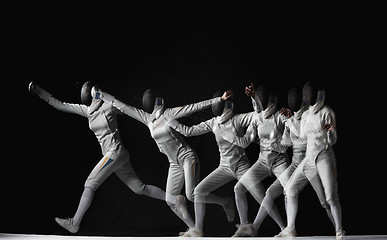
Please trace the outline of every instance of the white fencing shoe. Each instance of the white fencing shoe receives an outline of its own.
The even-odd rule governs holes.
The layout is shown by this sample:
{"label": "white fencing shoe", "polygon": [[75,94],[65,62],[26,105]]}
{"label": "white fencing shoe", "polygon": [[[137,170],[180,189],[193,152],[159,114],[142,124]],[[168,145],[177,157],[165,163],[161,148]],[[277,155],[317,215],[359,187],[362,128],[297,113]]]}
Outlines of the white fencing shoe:
{"label": "white fencing shoe", "polygon": [[274,236],[274,238],[293,238],[297,236],[296,230],[294,229],[284,228],[280,233]]}
{"label": "white fencing shoe", "polygon": [[198,231],[192,228],[190,229],[186,232],[184,234],[182,237],[203,237],[203,232]]}
{"label": "white fencing shoe", "polygon": [[240,224],[242,225],[236,224],[237,228],[238,228],[234,235],[233,234],[232,238],[239,237],[256,237],[257,235],[255,230],[252,224]]}
{"label": "white fencing shoe", "polygon": [[59,225],[67,230],[72,233],[74,233],[78,232],[79,228],[79,227],[73,225],[73,219],[71,218],[63,219],[59,218],[55,218],[55,220]]}
{"label": "white fencing shoe", "polygon": [[337,231],[336,232],[336,239],[340,240],[344,240],[345,238],[345,232],[342,228]]}

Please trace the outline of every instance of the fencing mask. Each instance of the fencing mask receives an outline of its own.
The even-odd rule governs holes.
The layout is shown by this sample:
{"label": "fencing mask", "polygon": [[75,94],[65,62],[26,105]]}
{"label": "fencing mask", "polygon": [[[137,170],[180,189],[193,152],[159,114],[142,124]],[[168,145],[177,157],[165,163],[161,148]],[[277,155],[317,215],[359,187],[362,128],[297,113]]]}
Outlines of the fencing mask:
{"label": "fencing mask", "polygon": [[290,90],[288,94],[288,102],[289,108],[293,111],[294,115],[297,120],[300,120],[303,113],[308,109],[309,105],[309,96],[308,98],[305,94],[301,95],[301,92],[295,87],[291,89]]}
{"label": "fencing mask", "polygon": [[156,95],[152,89],[148,89],[144,92],[142,102],[143,108],[146,112],[151,114],[151,120],[152,122],[157,119],[161,116],[164,110],[164,101],[162,98],[156,97]]}
{"label": "fencing mask", "polygon": [[226,122],[234,116],[234,105],[232,101],[226,100],[225,102],[223,111],[221,115],[219,116],[218,117],[218,122],[222,124]]}
{"label": "fencing mask", "polygon": [[318,90],[317,94],[317,98],[315,104],[311,106],[311,111],[312,109],[313,113],[317,113],[325,104],[325,90]]}
{"label": "fencing mask", "polygon": [[[225,102],[223,101],[221,101],[215,104],[212,104],[212,110],[216,117],[217,116],[221,116],[223,112],[225,107]],[[222,93],[224,92],[218,91],[213,95],[213,98],[220,97],[224,94]]]}
{"label": "fencing mask", "polygon": [[256,90],[256,95],[258,98],[261,104],[262,110],[263,110],[267,107],[268,103],[268,95],[266,90],[264,86],[259,86]]}
{"label": "fencing mask", "polygon": [[307,82],[303,87],[303,100],[304,104],[309,105],[313,105],[316,103],[317,97],[317,92],[316,88],[311,82]]}
{"label": "fencing mask", "polygon": [[[220,123],[224,123],[230,119],[234,115],[233,110],[234,112],[234,105],[232,101],[228,100],[224,101],[221,101],[215,104],[212,104],[212,110],[214,114],[218,117],[218,122]],[[213,95],[213,98],[220,97],[224,94],[222,93],[224,92],[218,91]]]}
{"label": "fencing mask", "polygon": [[148,113],[152,113],[154,109],[155,103],[156,98],[154,93],[152,89],[147,89],[144,93],[143,95],[142,102],[143,109]]}
{"label": "fencing mask", "polygon": [[84,83],[81,90],[81,99],[82,103],[88,106],[90,106],[90,105],[92,101],[91,90],[93,86],[93,83],[90,81],[88,81]]}
{"label": "fencing mask", "polygon": [[264,110],[262,112],[264,118],[266,119],[270,117],[274,113],[277,111],[277,97],[273,95],[270,95],[268,96],[267,107],[264,107]]}
{"label": "fencing mask", "polygon": [[256,95],[258,98],[260,102],[263,116],[266,118],[270,117],[276,110],[277,101],[277,97],[273,95],[269,95],[267,92],[266,88],[263,86],[259,86],[256,90]]}
{"label": "fencing mask", "polygon": [[292,87],[288,93],[288,103],[290,110],[294,111],[292,112],[296,112],[301,108],[302,102],[302,97],[300,93],[297,89],[298,88]]}

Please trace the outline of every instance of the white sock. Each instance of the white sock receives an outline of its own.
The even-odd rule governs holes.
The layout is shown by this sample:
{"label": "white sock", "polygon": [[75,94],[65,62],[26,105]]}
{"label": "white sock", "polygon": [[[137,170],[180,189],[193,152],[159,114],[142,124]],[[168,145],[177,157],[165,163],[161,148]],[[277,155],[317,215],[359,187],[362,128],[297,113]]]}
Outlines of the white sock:
{"label": "white sock", "polygon": [[248,204],[246,194],[242,193],[235,193],[235,198],[236,204],[240,219],[240,224],[244,224],[248,222]]}
{"label": "white sock", "polygon": [[299,198],[295,197],[286,196],[285,202],[286,201],[287,201],[286,204],[287,210],[286,208],[287,218],[287,224],[288,228],[294,230],[295,228],[295,222],[298,210],[298,199]]}
{"label": "white sock", "polygon": [[204,197],[195,196],[194,202],[195,218],[195,229],[198,231],[203,232],[203,225],[206,208],[205,203],[206,205]]}
{"label": "white sock", "polygon": [[340,201],[338,201],[333,204],[331,204],[331,213],[335,223],[335,227],[336,231],[340,230],[342,227],[342,219],[341,206],[339,202]]}
{"label": "white sock", "polygon": [[93,200],[94,195],[94,191],[92,189],[88,188],[84,188],[84,190],[77,210],[73,218],[73,225],[77,227],[79,227],[80,224],[85,213],[90,206]]}

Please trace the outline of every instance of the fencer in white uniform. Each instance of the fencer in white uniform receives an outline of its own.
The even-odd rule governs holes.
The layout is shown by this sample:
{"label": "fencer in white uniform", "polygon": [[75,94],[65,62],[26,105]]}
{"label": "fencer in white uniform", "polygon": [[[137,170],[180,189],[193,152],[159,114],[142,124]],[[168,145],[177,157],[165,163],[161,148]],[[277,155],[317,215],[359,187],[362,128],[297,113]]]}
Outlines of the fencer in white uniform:
{"label": "fencer in white uniform", "polygon": [[[232,101],[225,101],[227,102],[212,104],[213,113],[217,116],[193,126],[186,126],[175,120],[168,123],[175,130],[187,137],[205,134],[211,132],[215,135],[215,139],[217,143],[220,155],[220,161],[219,166],[199,183],[196,187],[194,192],[195,198],[195,227],[188,230],[183,236],[186,237],[199,237],[203,236],[203,227],[205,211],[205,203],[217,204],[223,206],[227,203],[226,199],[211,194],[214,190],[235,179],[238,180],[251,166],[248,158],[245,154],[244,148],[234,145],[222,138],[225,131],[242,137],[245,129],[250,123],[253,117],[254,112],[243,114],[234,114],[234,106]],[[247,191],[244,187],[235,189],[235,198],[241,222],[247,222],[248,213],[246,193]],[[263,187],[256,189],[257,194],[263,194]],[[221,96],[222,92],[216,92],[213,97]]]}
{"label": "fencer in white uniform", "polygon": [[[287,147],[283,146],[280,142],[284,131],[286,118],[277,110],[277,98],[273,95],[268,95],[263,87],[259,87],[256,92],[250,91],[251,97],[255,96],[256,104],[262,111],[255,115],[244,136],[240,137],[226,133],[224,138],[235,145],[245,148],[258,137],[260,146],[260,152],[258,160],[252,166],[239,180],[235,187],[236,188],[243,186],[252,194],[256,188],[260,188],[261,181],[270,176],[274,175],[278,178],[288,167],[288,157],[286,153]],[[245,224],[241,223],[233,237],[256,236],[256,231],[252,224],[247,223]],[[276,221],[280,228],[283,229],[285,225],[274,203],[271,208],[268,212],[272,218]],[[266,192],[266,196],[277,196],[283,192],[283,188],[279,182],[274,182]],[[262,207],[265,194],[262,194],[260,199],[255,198]]]}
{"label": "fencer in white uniform", "polygon": [[[111,95],[99,89],[94,88],[93,95],[111,103],[115,107],[127,115],[139,121],[147,126],[160,151],[167,156],[170,164],[166,189],[166,201],[176,215],[185,222],[189,228],[194,228],[195,225],[187,210],[185,200],[180,194],[185,182],[186,197],[191,201],[194,202],[194,189],[199,179],[199,161],[197,155],[189,146],[178,132],[168,126],[167,122],[176,119],[188,116],[193,113],[204,109],[216,103],[226,100],[231,96],[229,91],[224,92],[222,96],[200,102],[187,105],[181,107],[169,108],[165,108],[164,103],[164,99],[156,97],[152,90],[148,89],[143,96],[143,106],[144,110],[131,106],[120,101]],[[225,204],[226,207],[231,204]]]}
{"label": "fencer in white uniform", "polygon": [[[275,237],[295,237],[297,234],[295,228],[295,221],[298,208],[298,195],[307,183],[306,179],[311,183],[319,197],[321,205],[327,209],[328,215],[334,222],[337,239],[341,239],[345,234],[342,228],[341,215],[341,207],[338,196],[337,173],[335,155],[332,147],[336,142],[337,138],[336,129],[336,122],[335,115],[331,108],[325,105],[325,91],[321,90],[316,94],[315,88],[310,83],[306,83],[303,90],[303,95],[309,99],[311,105],[308,110],[304,112],[301,118],[300,129],[300,138],[305,139],[307,143],[305,158],[297,168],[285,187],[285,192],[286,196],[288,223],[287,227],[279,234]],[[315,186],[322,184],[325,196],[325,201],[322,200],[320,190],[316,190]],[[331,209],[329,213],[327,203]]]}
{"label": "fencer in white uniform", "polygon": [[[282,108],[280,111],[281,115],[286,116],[285,124],[285,128],[282,135],[281,144],[288,147],[293,147],[293,155],[291,164],[288,167],[268,189],[253,223],[243,227],[238,232],[238,237],[244,237],[248,236],[252,237],[256,236],[260,226],[267,215],[271,210],[275,199],[283,193],[276,190],[280,185],[284,187],[295,169],[304,158],[306,149],[306,142],[299,138],[299,129],[301,116],[310,104],[301,104],[303,103],[301,94],[294,88],[289,91],[288,98],[289,109]],[[254,95],[253,85],[251,85],[251,94]],[[290,116],[292,111],[295,116]]]}
{"label": "fencer in white uniform", "polygon": [[29,91],[37,95],[53,107],[61,111],[77,114],[88,119],[89,127],[94,133],[100,145],[103,156],[92,171],[85,182],[84,189],[81,199],[74,217],[65,219],[57,218],[55,219],[58,224],[70,232],[75,234],[79,229],[80,223],[85,213],[91,204],[94,196],[94,193],[105,180],[113,173],[136,194],[144,195],[161,200],[165,200],[165,192],[159,188],[151,185],[146,185],[139,179],[131,165],[128,151],[124,147],[122,144],[117,124],[117,115],[122,113],[110,103],[97,99],[91,97],[91,90],[93,86],[91,82],[86,82],[83,86],[81,92],[81,99],[83,104],[74,104],[62,102],[55,98],[48,92],[31,81],[29,85]]}

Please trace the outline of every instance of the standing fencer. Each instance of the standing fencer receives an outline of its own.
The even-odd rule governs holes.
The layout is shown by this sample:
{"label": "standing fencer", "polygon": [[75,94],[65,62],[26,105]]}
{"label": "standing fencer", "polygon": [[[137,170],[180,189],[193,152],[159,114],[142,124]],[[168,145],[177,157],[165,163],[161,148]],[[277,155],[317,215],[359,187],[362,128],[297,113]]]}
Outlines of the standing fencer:
{"label": "standing fencer", "polygon": [[[325,90],[319,90],[316,94],[316,88],[309,82],[304,85],[303,94],[309,100],[311,107],[302,115],[300,127],[300,137],[306,140],[307,144],[305,158],[294,172],[285,189],[287,208],[288,224],[286,228],[277,235],[277,237],[294,237],[297,235],[295,227],[295,221],[298,209],[298,195],[307,183],[306,179],[311,183],[313,187],[321,182],[323,187],[326,200],[320,201],[324,208],[328,209],[330,207],[328,214],[334,221],[337,239],[341,239],[345,234],[342,225],[341,206],[339,200],[338,194],[337,173],[335,155],[332,147],[336,142],[337,139],[335,114],[332,109],[325,105]],[[320,195],[318,191],[315,192]]]}
{"label": "standing fencer", "polygon": [[[250,123],[253,116],[254,112],[243,114],[234,114],[234,106],[232,101],[228,100],[224,102],[219,102],[212,105],[212,110],[216,117],[189,127],[182,124],[175,120],[168,122],[169,126],[187,137],[201,135],[210,132],[214,134],[219,149],[220,157],[220,161],[219,166],[199,183],[196,187],[194,193],[195,221],[195,227],[190,229],[184,233],[183,237],[203,237],[203,227],[205,211],[205,204],[208,203],[223,205],[228,202],[226,198],[213,195],[212,192],[230,181],[235,179],[239,180],[242,175],[251,167],[250,162],[248,158],[245,154],[245,150],[238,146],[234,145],[223,139],[223,132],[229,132],[232,134],[243,135],[243,131]],[[244,187],[243,189],[235,189],[235,199],[240,218],[241,224],[248,221],[246,190]],[[257,195],[263,194],[263,187],[256,189]],[[214,97],[218,97],[222,95],[221,91],[214,93]]]}
{"label": "standing fencer", "polygon": [[[288,147],[292,147],[293,150],[292,161],[288,168],[283,172],[271,187],[266,191],[275,194],[267,194],[263,201],[253,224],[252,225],[256,233],[265,218],[270,211],[275,199],[282,193],[278,191],[272,191],[271,188],[276,188],[279,182],[284,188],[292,174],[303,159],[304,159],[306,150],[306,141],[300,137],[300,123],[302,114],[309,108],[309,101],[305,101],[302,97],[302,94],[296,88],[292,88],[288,94],[288,105],[290,109],[281,108],[280,113],[288,119],[285,122],[285,129],[281,140],[281,144]],[[316,182],[314,186],[319,198],[322,203],[325,202],[325,197],[321,183]],[[330,208],[327,208],[328,216],[330,212]],[[287,206],[285,198],[285,207]]]}
{"label": "standing fencer", "polygon": [[[256,103],[261,112],[255,115],[244,136],[241,137],[227,133],[225,133],[224,138],[231,143],[241,147],[245,148],[258,137],[260,146],[259,158],[253,165],[239,180],[235,187],[236,189],[244,187],[251,193],[261,186],[261,181],[273,174],[278,178],[288,167],[288,157],[286,153],[287,148],[280,143],[284,129],[284,123],[286,119],[277,109],[277,98],[273,95],[269,95],[261,85],[255,92],[254,86],[251,85],[245,89],[247,95],[255,99]],[[241,224],[233,237],[256,236],[257,231],[252,224]],[[284,191],[279,181],[276,181],[267,189],[265,198],[279,195]],[[277,223],[282,230],[285,226],[281,217],[275,204],[271,203],[269,213]],[[259,200],[255,198],[261,205],[265,204],[263,196]],[[267,207],[262,209],[268,209]]]}
{"label": "standing fencer", "polygon": [[[165,108],[163,99],[156,96],[151,89],[146,90],[143,96],[143,106],[144,110],[125,104],[109,94],[102,91],[103,90],[93,88],[93,94],[99,98],[109,102],[118,109],[129,116],[139,121],[147,126],[160,151],[167,156],[170,164],[166,189],[166,201],[176,215],[185,222],[191,230],[195,225],[186,208],[185,198],[179,195],[185,183],[186,196],[190,201],[194,202],[194,189],[199,179],[199,163],[197,155],[188,145],[180,134],[168,126],[167,122],[176,119],[184,117],[227,99],[232,96],[232,91],[225,91],[222,96],[208,100],[179,107],[171,108]],[[234,214],[233,203],[229,201],[223,203],[223,207],[229,220],[232,219]]]}
{"label": "standing fencer", "polygon": [[165,200],[165,192],[159,188],[151,185],[146,185],[139,179],[131,165],[128,151],[122,145],[117,124],[117,114],[122,113],[110,103],[91,97],[91,90],[93,86],[91,82],[87,82],[82,86],[81,93],[81,100],[83,104],[73,104],[62,102],[55,98],[48,92],[33,82],[29,83],[29,91],[37,95],[53,107],[61,111],[80,115],[88,119],[89,127],[94,133],[101,147],[103,156],[92,171],[85,182],[84,189],[81,199],[74,217],[65,219],[55,218],[56,222],[71,233],[76,233],[79,229],[82,218],[92,202],[95,192],[104,181],[114,172],[123,183],[127,185],[131,190],[137,194],[144,195],[161,200]]}
{"label": "standing fencer", "polygon": [[[308,109],[310,105],[308,97],[298,92],[296,88],[292,88],[289,93],[288,98],[288,104],[290,109],[281,109],[281,113],[289,118],[285,124],[286,128],[281,142],[282,144],[293,148],[293,156],[292,163],[279,179],[284,180],[285,177],[288,181],[290,179],[288,173],[292,174],[303,160],[305,156],[306,150],[306,139],[300,137],[300,131],[301,117],[303,113]],[[324,191],[320,179],[317,177],[312,180],[311,184],[316,193],[322,206],[326,209],[328,216],[334,225],[334,220],[333,220],[329,205],[326,202]],[[303,179],[299,179],[299,184],[307,184],[308,180],[304,174]],[[286,204],[288,197],[285,196],[285,208],[290,206]],[[293,209],[287,209],[286,212],[291,212]],[[291,219],[288,219],[288,223],[292,221]],[[280,234],[275,237],[279,237],[282,235]],[[291,217],[292,213],[287,216]],[[302,105],[301,102],[301,98],[302,100]],[[295,110],[300,109],[297,111]]]}
{"label": "standing fencer", "polygon": [[[279,184],[283,187],[285,186],[291,175],[298,165],[303,160],[306,149],[306,142],[299,138],[299,126],[302,113],[306,110],[309,105],[303,104],[301,95],[294,87],[289,91],[288,98],[288,104],[290,109],[281,109],[280,113],[286,117],[285,123],[285,127],[281,141],[281,144],[288,147],[293,146],[293,155],[291,164],[289,166],[268,189],[266,194],[262,202],[257,215],[253,223],[241,230],[239,235],[240,237],[247,236],[256,236],[260,226],[267,215],[271,210],[275,199],[283,193],[276,190],[279,186]],[[254,88],[253,84],[246,88],[247,95],[255,96]],[[292,111],[295,116],[290,116]]]}

